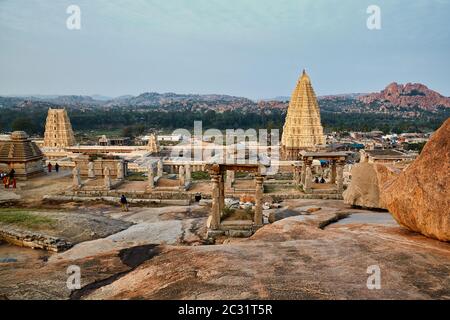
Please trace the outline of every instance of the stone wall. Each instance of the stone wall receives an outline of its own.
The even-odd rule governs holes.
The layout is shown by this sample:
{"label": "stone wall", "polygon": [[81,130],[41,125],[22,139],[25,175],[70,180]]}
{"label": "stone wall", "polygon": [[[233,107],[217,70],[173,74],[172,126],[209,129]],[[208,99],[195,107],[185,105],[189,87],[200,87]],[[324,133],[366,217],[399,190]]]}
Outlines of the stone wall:
{"label": "stone wall", "polygon": [[0,229],[0,242],[3,241],[14,245],[36,249],[41,249],[54,252],[58,252],[66,250],[72,247],[74,245],[67,241],[62,239],[49,236],[38,233],[21,230],[17,230],[11,227],[3,226]]}

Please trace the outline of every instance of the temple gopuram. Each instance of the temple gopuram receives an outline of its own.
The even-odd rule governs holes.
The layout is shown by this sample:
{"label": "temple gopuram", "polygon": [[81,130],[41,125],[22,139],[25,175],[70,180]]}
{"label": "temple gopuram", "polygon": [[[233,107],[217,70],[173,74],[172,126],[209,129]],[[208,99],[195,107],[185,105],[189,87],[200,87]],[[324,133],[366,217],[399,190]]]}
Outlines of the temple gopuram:
{"label": "temple gopuram", "polygon": [[49,108],[45,128],[44,143],[44,147],[56,147],[61,148],[68,147],[72,146],[76,144],[75,138],[69,118],[65,109],[53,109]]}
{"label": "temple gopuram", "polygon": [[303,73],[298,81],[296,87],[293,92],[291,97],[283,130],[281,146],[282,146],[281,155],[283,160],[299,160],[299,151],[317,151],[318,147],[325,144],[325,138],[323,132],[323,128],[321,124],[320,112],[318,102],[309,77],[303,69]]}

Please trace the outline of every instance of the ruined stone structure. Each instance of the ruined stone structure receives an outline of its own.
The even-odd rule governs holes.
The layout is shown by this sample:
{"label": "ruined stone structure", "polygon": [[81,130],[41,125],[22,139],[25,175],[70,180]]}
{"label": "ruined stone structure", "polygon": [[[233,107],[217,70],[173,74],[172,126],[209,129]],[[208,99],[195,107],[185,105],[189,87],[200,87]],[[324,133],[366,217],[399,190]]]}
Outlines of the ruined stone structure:
{"label": "ruined stone structure", "polygon": [[71,124],[69,118],[65,109],[53,109],[49,108],[45,128],[44,143],[44,147],[57,147],[61,148],[68,147],[75,145],[76,143]]}
{"label": "ruined stone structure", "polygon": [[0,163],[8,165],[9,170],[14,169],[17,179],[21,180],[25,180],[35,175],[44,174],[43,161],[43,154],[37,145],[31,141],[26,133],[22,131],[16,131],[11,134],[11,136],[9,140],[0,141]]}
{"label": "ruined stone structure", "polygon": [[120,158],[116,157],[103,155],[103,157],[99,156],[92,158],[88,155],[80,155],[74,159],[75,165],[79,168],[80,172],[80,176],[84,178],[87,177],[91,179],[95,179],[97,177],[103,177],[105,168],[108,167],[112,178],[122,180],[127,176],[128,172],[128,162]]}
{"label": "ruined stone structure", "polygon": [[292,94],[288,109],[283,131],[281,146],[282,158],[286,160],[297,160],[299,152],[303,150],[315,151],[319,145],[325,145],[325,139],[321,123],[319,106],[309,77],[304,70],[302,75],[298,82],[296,87]]}
{"label": "ruined stone structure", "polygon": [[330,179],[329,184],[332,188],[326,191],[341,195],[343,191],[343,168],[345,165],[347,158],[347,152],[312,152],[302,151],[300,154],[301,163],[294,165],[294,179],[297,184],[302,187],[304,192],[308,194],[319,192],[326,192],[322,189],[314,190],[313,185],[313,172],[312,168],[315,160],[325,160],[329,162],[330,170]]}
{"label": "ruined stone structure", "polygon": [[159,151],[159,147],[158,145],[156,136],[153,134],[151,135],[150,136],[148,142],[148,149],[151,154],[157,154]]}
{"label": "ruined stone structure", "polygon": [[224,234],[232,235],[233,231],[228,229],[236,226],[232,225],[225,225],[222,221],[223,212],[225,207],[225,181],[224,176],[227,171],[240,171],[251,172],[255,174],[256,185],[255,192],[255,206],[253,219],[248,226],[249,226],[251,230],[247,236],[251,235],[253,231],[259,228],[263,225],[262,205],[263,197],[264,169],[259,165],[244,164],[240,165],[215,164],[209,167],[209,173],[211,177],[211,193],[212,202],[211,213],[207,221],[208,235],[213,237],[217,235]]}

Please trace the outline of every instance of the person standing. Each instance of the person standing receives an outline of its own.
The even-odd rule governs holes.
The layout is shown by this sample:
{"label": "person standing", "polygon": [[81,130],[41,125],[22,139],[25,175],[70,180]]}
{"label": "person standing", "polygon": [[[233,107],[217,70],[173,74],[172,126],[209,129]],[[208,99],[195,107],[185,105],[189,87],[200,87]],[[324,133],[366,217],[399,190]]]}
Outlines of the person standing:
{"label": "person standing", "polygon": [[55,170],[57,174],[59,171],[59,165],[57,162],[55,165]]}
{"label": "person standing", "polygon": [[9,188],[8,181],[9,177],[8,174],[4,174],[3,176],[3,180],[4,188]]}
{"label": "person standing", "polygon": [[52,164],[49,162],[47,166],[48,168],[48,172],[51,173],[52,171]]}
{"label": "person standing", "polygon": [[122,193],[120,200],[121,205],[122,209],[122,211],[126,211],[125,212],[129,211],[128,209],[128,205],[127,198]]}

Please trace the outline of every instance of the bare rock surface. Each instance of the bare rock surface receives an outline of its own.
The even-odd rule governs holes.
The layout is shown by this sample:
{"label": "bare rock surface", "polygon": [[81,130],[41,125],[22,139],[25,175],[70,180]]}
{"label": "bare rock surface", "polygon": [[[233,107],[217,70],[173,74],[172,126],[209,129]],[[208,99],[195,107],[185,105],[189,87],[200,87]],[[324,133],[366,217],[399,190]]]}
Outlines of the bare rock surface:
{"label": "bare rock surface", "polygon": [[[374,218],[377,213],[349,208],[341,200],[288,200],[282,205],[293,210],[313,206],[321,209],[306,215],[300,215],[287,218],[261,228],[249,239],[233,239],[222,244],[189,246],[179,245],[180,240],[171,244],[146,244],[136,245],[142,234],[137,228],[134,236],[123,231],[106,238],[79,244],[92,243],[92,252],[84,255],[82,250],[75,251],[77,246],[61,254],[48,254],[21,248],[29,251],[10,252],[5,245],[0,245],[0,261],[8,261],[0,264],[0,294],[10,299],[231,299],[444,299],[450,299],[450,244],[430,239],[392,223],[387,224],[385,214],[379,219]],[[140,216],[140,222],[130,228],[134,228],[142,224],[167,223],[167,235],[174,241],[175,235],[171,230],[180,230],[179,239],[196,237],[203,218],[190,218],[175,220],[144,221],[146,216]],[[66,288],[67,267],[71,265],[80,265],[82,277],[82,289],[74,291]],[[381,270],[381,290],[371,290],[367,289],[367,267],[377,264]],[[112,247],[98,241],[115,239],[122,247]],[[358,215],[358,219],[351,220],[352,214]],[[183,214],[179,210],[172,214],[176,215]],[[333,223],[348,219],[345,223]],[[166,211],[163,216],[172,215]]]}
{"label": "bare rock surface", "polygon": [[[0,230],[4,227],[12,227],[19,232],[36,232],[45,234],[52,237],[62,238],[73,243],[77,243],[94,239],[103,238],[129,228],[133,223],[116,219],[112,219],[106,216],[98,214],[82,213],[78,211],[64,211],[41,209],[37,210],[25,209],[17,209],[19,213],[23,212],[30,215],[38,217],[45,217],[51,219],[52,223],[47,225],[40,225],[38,229],[28,229],[22,226],[11,225],[0,223]],[[0,215],[2,211],[0,208]],[[9,210],[15,210],[10,208]]]}
{"label": "bare rock surface", "polygon": [[398,169],[388,167],[382,164],[377,164],[362,162],[353,166],[351,171],[352,179],[350,184],[343,194],[344,202],[349,205],[375,209],[386,209],[386,206],[383,202],[380,196],[382,188],[385,182],[399,174]]}
{"label": "bare rock surface", "polygon": [[413,231],[419,232],[427,236],[444,241],[450,241],[450,119],[447,119],[443,125],[433,135],[416,160],[394,180],[386,182],[382,195],[383,201],[396,220],[402,225]]}
{"label": "bare rock surface", "polygon": [[[331,225],[324,230],[318,227],[329,218],[329,212],[321,216],[320,212],[313,219],[310,215],[307,223],[302,216],[288,218],[262,228],[251,239],[237,240],[223,245],[188,247],[164,246],[160,254],[121,278],[86,295],[85,299],[377,299],[409,299],[450,298],[450,245],[418,236],[396,226],[390,227],[375,224],[367,225],[361,224]],[[382,273],[382,286],[380,290],[368,290],[367,285],[367,268],[372,265],[379,265]]]}

